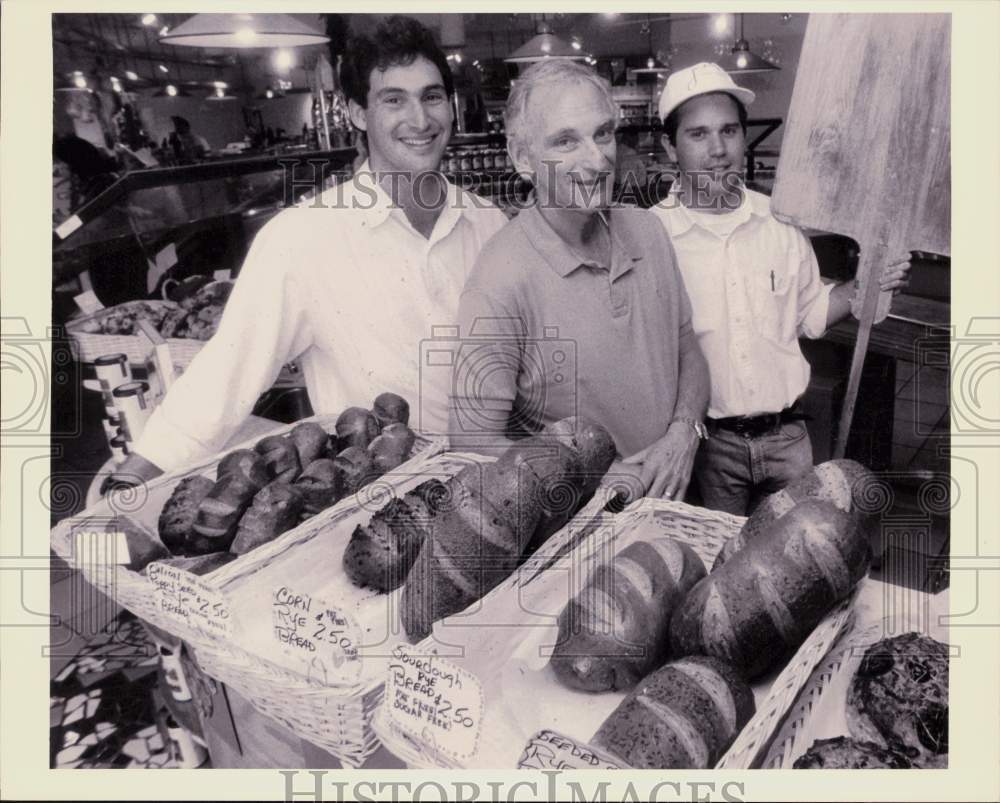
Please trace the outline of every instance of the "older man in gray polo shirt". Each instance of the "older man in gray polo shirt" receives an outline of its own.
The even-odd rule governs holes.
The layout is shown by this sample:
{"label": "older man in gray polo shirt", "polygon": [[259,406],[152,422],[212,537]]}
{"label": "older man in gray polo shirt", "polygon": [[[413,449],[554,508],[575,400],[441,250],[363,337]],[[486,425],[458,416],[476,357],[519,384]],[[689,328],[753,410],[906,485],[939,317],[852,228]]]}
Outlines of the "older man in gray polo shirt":
{"label": "older man in gray polo shirt", "polygon": [[505,110],[509,148],[518,171],[533,177],[535,202],[484,245],[463,292],[459,309],[461,347],[456,360],[449,424],[453,445],[488,452],[509,445],[510,439],[570,415],[582,415],[607,427],[622,459],[613,470],[639,477],[647,495],[681,497],[686,490],[708,400],[708,373],[691,327],[691,310],[667,235],[652,214],[636,208],[611,207],[610,198],[615,162],[615,109],[607,83],[587,68],[571,62],[552,61],[535,64],[517,80]]}

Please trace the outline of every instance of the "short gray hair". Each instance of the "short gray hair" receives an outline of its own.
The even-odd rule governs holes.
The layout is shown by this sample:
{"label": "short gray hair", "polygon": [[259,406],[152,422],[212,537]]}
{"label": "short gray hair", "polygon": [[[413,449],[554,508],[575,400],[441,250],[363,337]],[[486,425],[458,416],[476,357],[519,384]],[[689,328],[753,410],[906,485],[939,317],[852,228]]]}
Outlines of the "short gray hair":
{"label": "short gray hair", "polygon": [[616,108],[609,83],[590,68],[578,62],[566,59],[546,59],[533,64],[521,75],[515,81],[507,102],[504,115],[506,134],[509,143],[526,138],[526,115],[529,99],[532,91],[541,86],[565,81],[580,82],[589,82],[598,89],[605,98],[609,107],[613,112]]}

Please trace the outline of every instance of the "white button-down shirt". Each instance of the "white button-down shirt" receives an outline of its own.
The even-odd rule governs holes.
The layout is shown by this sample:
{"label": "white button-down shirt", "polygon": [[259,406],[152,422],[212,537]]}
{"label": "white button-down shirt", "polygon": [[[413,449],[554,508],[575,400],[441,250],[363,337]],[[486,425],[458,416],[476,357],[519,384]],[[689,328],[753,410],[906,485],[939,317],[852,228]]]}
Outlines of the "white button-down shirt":
{"label": "white button-down shirt", "polygon": [[432,326],[454,325],[461,290],[483,244],[507,222],[503,214],[487,201],[453,186],[429,239],[417,232],[376,182],[366,162],[352,179],[274,217],[255,237],[216,332],[153,413],[135,451],[167,471],[218,451],[252,409],[260,394],[272,385],[286,361],[298,359],[315,413],[336,413],[351,405],[369,406],[377,394],[388,390],[405,397],[411,404],[411,426],[445,432],[450,371],[421,372],[422,341],[432,336]]}
{"label": "white button-down shirt", "polygon": [[799,335],[818,339],[825,331],[831,286],[822,283],[813,249],[801,231],[772,217],[768,196],[744,189],[742,204],[732,212],[716,215],[694,211],[683,206],[674,192],[652,209],[666,228],[674,246],[693,311],[692,323],[710,371],[711,393],[708,415],[714,418],[779,412],[793,403],[806,390],[811,372],[798,344]]}

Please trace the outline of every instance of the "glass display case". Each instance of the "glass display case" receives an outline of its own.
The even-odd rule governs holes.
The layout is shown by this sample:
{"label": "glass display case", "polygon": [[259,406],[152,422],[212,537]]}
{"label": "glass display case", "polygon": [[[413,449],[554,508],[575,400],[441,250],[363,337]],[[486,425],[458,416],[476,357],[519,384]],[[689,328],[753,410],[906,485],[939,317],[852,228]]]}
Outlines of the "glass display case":
{"label": "glass display case", "polygon": [[53,229],[53,284],[57,287],[85,273],[99,300],[106,306],[140,298],[160,297],[160,287],[167,276],[177,279],[196,274],[212,275],[222,269],[236,275],[254,235],[274,214],[349,174],[356,152],[352,147],[335,150],[234,159],[222,159],[189,166],[140,170],[128,173]]}

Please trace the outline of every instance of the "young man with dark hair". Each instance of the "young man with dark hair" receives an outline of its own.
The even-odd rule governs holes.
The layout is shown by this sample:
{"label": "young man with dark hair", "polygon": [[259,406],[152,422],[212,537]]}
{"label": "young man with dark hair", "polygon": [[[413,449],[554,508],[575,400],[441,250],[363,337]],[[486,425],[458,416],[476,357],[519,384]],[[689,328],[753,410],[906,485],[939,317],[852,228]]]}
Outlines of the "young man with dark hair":
{"label": "young man with dark hair", "polygon": [[[667,198],[652,209],[669,234],[691,304],[693,325],[712,380],[706,434],[695,461],[695,473],[706,507],[741,515],[748,513],[763,494],[775,492],[812,468],[812,449],[797,403],[809,384],[810,368],[798,344],[798,336],[817,338],[849,313],[854,282],[832,285],[821,282],[815,254],[801,231],[772,217],[768,197],[745,187],[741,180],[748,106],[755,93],[739,85],[717,64],[703,63],[672,73],[661,96],[658,109],[666,131],[661,143],[681,171]],[[882,290],[897,290],[908,282],[909,261],[905,258],[889,265],[880,278]]]}
{"label": "young man with dark hair", "polygon": [[335,414],[352,405],[366,405],[383,390],[398,393],[414,405],[414,419],[443,432],[447,417],[447,388],[420,385],[420,344],[436,325],[454,322],[460,292],[481,246],[507,221],[503,214],[489,203],[445,182],[437,169],[452,130],[451,79],[446,60],[425,28],[410,18],[395,16],[386,19],[372,35],[352,37],[344,55],[351,120],[367,134],[369,158],[349,181],[276,216],[264,226],[252,244],[217,331],[153,413],[134,452],[116,474],[124,481],[149,478],[220,450],[250,412],[259,395],[271,386],[284,363],[296,358],[302,370],[315,412]]}

